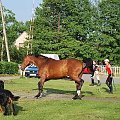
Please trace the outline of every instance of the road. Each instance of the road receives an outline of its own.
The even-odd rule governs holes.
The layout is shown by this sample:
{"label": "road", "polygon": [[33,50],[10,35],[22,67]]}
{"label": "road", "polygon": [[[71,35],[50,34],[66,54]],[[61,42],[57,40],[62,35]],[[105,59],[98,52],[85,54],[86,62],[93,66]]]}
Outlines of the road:
{"label": "road", "polygon": [[[8,76],[4,77],[0,77],[0,80],[12,80],[20,78],[20,76]],[[88,74],[84,74],[82,78],[83,78],[85,82],[91,82],[90,76],[92,76]],[[105,75],[100,75],[100,79],[101,83],[105,83],[107,76]],[[114,83],[116,84],[120,84],[120,78],[116,77],[112,78],[114,79]],[[96,80],[96,82],[97,82],[97,81]]]}
{"label": "road", "polygon": [[[88,81],[86,82],[91,82],[90,76],[92,76],[88,74],[84,74],[83,77],[82,77],[85,82]],[[100,75],[100,79],[101,83],[105,83],[106,81],[107,76],[105,75]],[[118,77],[113,77],[115,85],[116,84],[120,84],[120,78]],[[97,82],[96,80],[95,82]]]}

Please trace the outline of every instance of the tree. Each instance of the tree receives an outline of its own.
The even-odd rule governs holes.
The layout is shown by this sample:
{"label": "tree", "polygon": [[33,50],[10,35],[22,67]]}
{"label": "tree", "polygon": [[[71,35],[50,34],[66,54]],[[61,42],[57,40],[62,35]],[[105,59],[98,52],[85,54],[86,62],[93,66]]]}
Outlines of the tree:
{"label": "tree", "polygon": [[119,42],[120,36],[120,4],[119,0],[103,0],[102,2],[98,2],[96,6],[93,6],[89,1],[91,0],[66,0],[62,1],[58,0],[44,0],[42,4],[36,9],[34,28],[34,32],[33,51],[35,54],[48,53],[55,53],[59,54],[62,58],[72,58],[70,57],[79,58],[90,57],[94,59],[95,60],[103,60],[106,58],[110,59],[114,64],[120,64],[119,62],[120,54],[119,56],[120,50],[120,40]]}
{"label": "tree", "polygon": [[119,64],[120,66],[119,58],[120,60],[120,46],[119,48],[120,44],[120,1],[118,0],[110,0],[112,1],[107,0],[105,1],[103,0],[99,5],[99,14],[98,18],[96,22],[98,25],[98,29],[96,29],[97,34],[96,39],[97,37],[98,51],[100,53],[100,57],[105,59],[106,58],[110,59],[111,62],[115,64]]}
{"label": "tree", "polygon": [[[66,0],[62,1],[56,0],[44,0],[42,5],[36,9],[34,36],[34,45],[33,47],[37,53],[56,53],[60,54],[61,58],[76,57],[82,57],[87,55],[88,54],[83,55],[81,52],[81,48],[80,48],[85,42],[89,42],[87,40],[87,35],[89,32],[89,25],[91,18],[91,14],[92,12],[89,1],[87,0],[82,1],[76,0],[69,0],[71,1]],[[87,52],[87,49],[83,49],[86,50]],[[78,53],[79,50],[79,55]],[[37,48],[37,52],[36,50]]]}

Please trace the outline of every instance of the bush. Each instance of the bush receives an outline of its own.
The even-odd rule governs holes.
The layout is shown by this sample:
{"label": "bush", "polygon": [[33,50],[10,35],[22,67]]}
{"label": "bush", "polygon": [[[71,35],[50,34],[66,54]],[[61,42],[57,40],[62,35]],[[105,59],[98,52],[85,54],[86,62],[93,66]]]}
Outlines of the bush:
{"label": "bush", "polygon": [[17,74],[18,72],[18,68],[19,70],[18,65],[18,64],[13,62],[0,62],[0,74]]}

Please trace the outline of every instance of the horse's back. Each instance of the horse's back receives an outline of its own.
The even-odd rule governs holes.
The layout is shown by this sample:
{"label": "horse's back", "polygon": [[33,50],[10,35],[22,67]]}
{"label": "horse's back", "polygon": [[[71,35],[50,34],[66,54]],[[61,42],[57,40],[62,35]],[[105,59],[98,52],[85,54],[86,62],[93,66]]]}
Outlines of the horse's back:
{"label": "horse's back", "polygon": [[60,78],[70,76],[70,74],[75,74],[73,73],[77,74],[77,72],[81,71],[83,66],[82,67],[83,63],[83,62],[79,60],[75,59],[69,59],[57,60],[49,59],[45,65],[44,63],[43,70],[41,71],[43,75],[43,72],[46,72],[46,75],[48,79],[55,78]]}
{"label": "horse's back", "polygon": [[50,78],[61,78],[67,76],[67,70],[68,72],[67,67],[67,60],[55,60],[51,59],[48,61],[47,62],[44,66],[44,71],[45,69],[47,73],[47,77]]}
{"label": "horse's back", "polygon": [[81,73],[81,72],[83,68],[83,62],[81,60],[75,59],[68,59],[68,63],[67,68],[68,66],[68,72],[69,76],[73,75],[71,76],[75,75],[75,76]]}
{"label": "horse's back", "polygon": [[55,69],[56,68],[65,68],[63,69],[67,68],[67,70],[70,66],[70,68],[74,67],[72,68],[77,67],[79,67],[84,64],[83,63],[82,61],[77,59],[72,58],[70,59],[56,60],[51,60],[47,61],[47,65]]}
{"label": "horse's back", "polygon": [[77,59],[71,58],[72,59],[67,59],[68,63],[68,65],[72,66],[70,65],[74,66],[72,65],[79,66],[80,66],[84,63],[82,61]]}

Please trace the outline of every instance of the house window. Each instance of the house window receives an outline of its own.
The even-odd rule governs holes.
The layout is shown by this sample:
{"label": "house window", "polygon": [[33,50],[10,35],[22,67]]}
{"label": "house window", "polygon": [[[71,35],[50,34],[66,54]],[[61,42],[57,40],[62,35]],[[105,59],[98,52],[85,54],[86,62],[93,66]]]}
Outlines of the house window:
{"label": "house window", "polygon": [[19,43],[19,48],[22,47],[24,47],[24,43]]}

